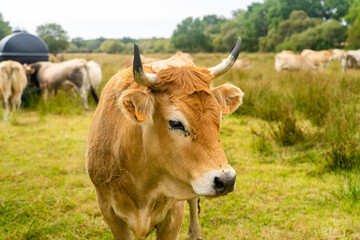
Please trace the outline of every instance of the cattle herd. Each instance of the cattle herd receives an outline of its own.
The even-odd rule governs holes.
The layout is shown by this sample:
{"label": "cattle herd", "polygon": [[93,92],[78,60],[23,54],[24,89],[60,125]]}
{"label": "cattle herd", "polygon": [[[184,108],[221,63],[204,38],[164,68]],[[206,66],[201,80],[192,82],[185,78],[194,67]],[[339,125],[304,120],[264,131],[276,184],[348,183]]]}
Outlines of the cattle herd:
{"label": "cattle herd", "polygon": [[299,56],[293,52],[288,50],[283,51],[275,55],[275,70],[278,72],[283,70],[296,71],[310,71],[314,72],[318,70],[322,70],[326,68],[330,61],[336,60],[340,60],[343,73],[348,68],[360,68],[360,50],[351,50],[347,51],[338,49],[332,49],[319,51],[315,51],[308,49],[304,49]]}
{"label": "cattle herd", "polygon": [[[237,60],[241,45],[240,37],[230,56],[212,68],[201,68],[196,66],[190,54],[179,52],[165,60],[146,58],[141,55],[136,43],[134,47],[134,56],[126,60],[124,69],[111,78],[104,88],[100,102],[96,94],[102,79],[101,66],[95,62],[82,59],[75,59],[59,63],[39,62],[28,65],[9,60],[0,63],[0,91],[5,111],[20,109],[22,93],[29,84],[39,88],[45,99],[50,95],[54,96],[58,90],[66,90],[80,96],[84,109],[88,109],[87,95],[90,91],[98,104],[90,129],[86,154],[86,164],[88,173],[95,188],[99,207],[115,239],[132,239],[132,234],[137,239],[144,239],[155,229],[157,234],[157,239],[177,239],[184,215],[185,200],[189,202],[190,210],[189,234],[192,240],[202,239],[197,214],[199,196],[222,196],[234,191],[236,173],[227,160],[219,139],[220,120],[222,116],[233,112],[241,105],[244,94],[237,86],[226,84],[213,88],[212,81],[232,68],[252,68],[251,61]],[[275,70],[306,71],[313,71],[326,68],[330,60],[339,59],[343,70],[360,67],[360,51],[346,51],[334,49],[320,51],[304,50],[299,56],[291,51],[283,51],[275,56]]]}
{"label": "cattle herd", "polygon": [[2,98],[4,109],[6,113],[9,111],[11,105],[13,110],[20,109],[21,101],[21,97],[25,88],[28,86],[35,86],[39,88],[46,102],[49,94],[54,96],[59,89],[70,91],[76,96],[78,93],[85,109],[88,109],[88,103],[87,96],[90,90],[96,102],[99,100],[96,93],[100,85],[102,78],[102,74],[100,65],[92,60],[88,62],[83,59],[74,59],[60,63],[42,62],[36,62],[29,65],[10,60],[0,62],[0,94]]}

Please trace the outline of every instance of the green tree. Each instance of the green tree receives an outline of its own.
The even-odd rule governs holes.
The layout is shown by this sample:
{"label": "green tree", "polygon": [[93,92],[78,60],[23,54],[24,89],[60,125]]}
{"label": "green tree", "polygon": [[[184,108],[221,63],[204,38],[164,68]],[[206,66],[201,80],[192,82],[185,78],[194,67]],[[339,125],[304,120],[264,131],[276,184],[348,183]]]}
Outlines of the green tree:
{"label": "green tree", "polygon": [[294,34],[284,42],[278,45],[276,49],[277,51],[286,50],[302,51],[303,49],[307,49],[320,50],[325,49],[338,48],[345,40],[347,36],[347,28],[338,21],[334,20],[330,20],[332,21],[327,21],[314,27],[310,28],[303,32]]}
{"label": "green tree", "polygon": [[346,43],[347,43],[347,47],[352,49],[356,49],[360,48],[360,0],[355,0],[351,6],[348,13],[345,17],[345,19],[350,26],[348,30],[348,37]]}
{"label": "green tree", "polygon": [[177,49],[188,52],[212,51],[212,47],[209,35],[204,32],[207,26],[206,22],[202,21],[198,18],[194,19],[190,17],[182,21],[182,23],[177,25],[177,27],[173,34],[171,38],[171,44]]}
{"label": "green tree", "polygon": [[9,22],[4,21],[2,14],[0,12],[0,39],[1,39],[6,36],[10,34],[11,34],[12,30],[10,26],[9,27]]}
{"label": "green tree", "polygon": [[67,32],[59,25],[54,23],[50,23],[52,24],[47,24],[39,26],[38,26],[36,31],[39,37],[43,39],[46,43],[49,49],[49,52],[55,55],[66,50],[69,45]]}
{"label": "green tree", "polygon": [[274,51],[277,45],[283,42],[285,38],[289,37],[293,34],[302,32],[309,28],[313,27],[323,22],[322,19],[316,18],[309,18],[304,10],[295,10],[290,14],[289,19],[282,21],[279,25],[277,29],[271,29],[266,37],[259,38],[259,47],[260,51]]}
{"label": "green tree", "polygon": [[103,42],[100,47],[100,50],[104,52],[113,54],[114,53],[120,53],[125,50],[125,44],[116,39],[108,39]]}

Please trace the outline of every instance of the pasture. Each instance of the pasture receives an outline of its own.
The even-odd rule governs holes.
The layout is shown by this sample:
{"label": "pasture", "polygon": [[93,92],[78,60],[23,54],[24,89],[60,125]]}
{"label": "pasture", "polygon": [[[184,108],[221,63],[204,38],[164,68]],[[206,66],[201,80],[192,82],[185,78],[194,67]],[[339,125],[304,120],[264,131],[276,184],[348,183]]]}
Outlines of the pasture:
{"label": "pasture", "polygon": [[[214,81],[214,85],[231,82],[241,88],[245,94],[244,103],[235,114],[223,117],[221,128],[221,141],[228,159],[237,172],[236,189],[226,197],[216,198],[201,198],[200,221],[203,239],[360,239],[360,86],[360,71],[352,70],[341,74],[340,62],[332,62],[327,70],[313,74],[301,72],[274,72],[274,54],[240,54],[240,58],[253,61],[254,68],[229,72]],[[83,110],[79,100],[61,93],[45,105],[42,101],[0,122],[0,239],[112,239],[110,231],[104,220],[96,203],[95,191],[85,170],[85,148],[91,120],[96,106],[89,95],[90,111]],[[121,67],[127,56],[102,54],[66,54],[65,59],[82,58],[95,61],[102,65],[103,77],[102,87]],[[210,67],[221,61],[228,54],[194,54],[195,62],[198,66]],[[187,211],[179,239],[187,239],[188,215]],[[170,54],[153,54],[145,56],[165,59]],[[156,239],[154,233],[149,239]]]}

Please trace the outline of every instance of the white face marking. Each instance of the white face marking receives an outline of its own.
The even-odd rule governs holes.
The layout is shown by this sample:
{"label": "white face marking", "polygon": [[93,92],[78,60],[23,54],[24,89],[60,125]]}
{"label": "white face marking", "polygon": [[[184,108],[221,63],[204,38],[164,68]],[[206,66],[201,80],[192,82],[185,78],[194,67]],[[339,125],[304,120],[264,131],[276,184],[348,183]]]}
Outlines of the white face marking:
{"label": "white face marking", "polygon": [[215,177],[220,178],[234,178],[236,174],[235,170],[231,168],[232,169],[222,170],[215,170],[204,174],[200,177],[194,181],[191,182],[191,184],[195,193],[200,196],[213,196],[217,195],[217,193],[215,187]]}

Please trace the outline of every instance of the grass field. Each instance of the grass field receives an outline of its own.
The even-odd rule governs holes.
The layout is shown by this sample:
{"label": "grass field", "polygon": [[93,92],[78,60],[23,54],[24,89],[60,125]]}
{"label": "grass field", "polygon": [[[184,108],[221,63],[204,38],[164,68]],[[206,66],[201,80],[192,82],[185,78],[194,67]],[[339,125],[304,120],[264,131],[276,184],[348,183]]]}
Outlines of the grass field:
{"label": "grass field", "polygon": [[[215,86],[224,82],[232,82],[245,92],[244,104],[234,115],[223,118],[221,129],[221,141],[229,161],[237,172],[236,190],[226,197],[211,199],[202,198],[200,220],[204,239],[360,239],[360,148],[359,144],[360,124],[360,71],[350,71],[342,75],[338,61],[331,64],[327,70],[316,74],[283,72],[275,73],[273,69],[273,54],[240,54],[241,57],[254,61],[253,69],[229,72],[214,82]],[[92,116],[96,107],[92,101],[89,112],[82,110],[79,99],[74,99],[61,92],[57,98],[10,116],[8,120],[0,121],[0,239],[112,239],[111,234],[97,206],[94,189],[85,170],[85,148]],[[95,60],[101,64],[104,76],[102,86],[121,68],[126,55],[88,54],[68,54],[67,59],[78,57]],[[198,65],[208,67],[216,64],[227,54],[195,54],[195,61]],[[185,218],[179,239],[187,239],[188,212]],[[148,56],[166,59],[168,54]],[[153,233],[150,238],[156,239]]]}

